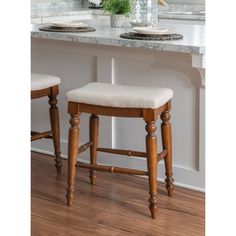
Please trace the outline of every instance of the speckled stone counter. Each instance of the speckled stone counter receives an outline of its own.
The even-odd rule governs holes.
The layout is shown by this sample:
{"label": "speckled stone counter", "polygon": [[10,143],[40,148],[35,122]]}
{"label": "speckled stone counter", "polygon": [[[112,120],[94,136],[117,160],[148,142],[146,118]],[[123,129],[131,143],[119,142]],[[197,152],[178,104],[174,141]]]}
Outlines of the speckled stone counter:
{"label": "speckled stone counter", "polygon": [[[205,11],[203,10],[199,10],[179,9],[175,10],[170,8],[170,10],[162,9],[160,9],[158,15],[159,19],[172,19],[181,20],[200,21],[205,21]],[[106,13],[104,13],[104,11],[100,9],[96,10],[92,10],[92,14],[96,16],[100,16],[109,15]]]}
{"label": "speckled stone counter", "polygon": [[32,9],[31,14],[31,18],[40,18],[47,17],[64,16],[71,16],[85,14],[91,14],[93,13],[92,9],[86,8],[72,8],[70,9],[50,9],[44,10],[46,9],[41,10],[37,10],[33,11]]}
{"label": "speckled stone counter", "polygon": [[[102,9],[93,9],[83,8],[79,8],[77,9],[73,9],[61,10],[55,9],[57,10],[50,10],[46,11],[46,10],[41,11],[37,10],[38,11],[32,11],[32,19],[36,18],[53,17],[58,16],[56,17],[65,16],[88,15],[89,14],[93,16],[108,16],[109,14],[104,12]],[[175,19],[180,20],[205,21],[205,15],[204,11],[160,11],[159,14],[159,18],[162,19]]]}
{"label": "speckled stone counter", "polygon": [[183,20],[200,21],[205,21],[205,12],[196,12],[189,11],[185,12],[160,12],[159,15],[159,19],[172,19]]}
{"label": "speckled stone counter", "polygon": [[180,24],[172,25],[165,25],[168,29],[174,32],[178,33],[183,34],[184,38],[180,40],[170,41],[149,41],[131,40],[119,38],[121,33],[125,32],[125,29],[119,28],[111,28],[108,20],[102,19],[97,20],[90,20],[82,21],[90,26],[96,28],[96,32],[80,33],[67,33],[47,32],[41,31],[38,29],[40,25],[32,25],[31,37],[58,40],[77,42],[101,45],[114,46],[134,48],[145,48],[155,50],[167,51],[188,53],[195,54],[205,54],[205,45],[204,41],[205,29],[204,25],[186,25]]}
{"label": "speckled stone counter", "polygon": [[[103,9],[94,9],[88,8],[89,5],[87,1],[81,2],[83,1],[78,1],[78,2],[71,0],[59,2],[47,3],[47,0],[46,0],[41,4],[38,3],[37,0],[33,0],[37,2],[32,4],[31,5],[31,17],[34,18],[52,17],[59,16],[69,16],[85,14],[91,14],[96,16],[107,15]],[[192,5],[194,4],[169,4],[165,6],[159,5],[159,19],[174,19],[200,21],[205,21],[205,6],[202,4]]]}

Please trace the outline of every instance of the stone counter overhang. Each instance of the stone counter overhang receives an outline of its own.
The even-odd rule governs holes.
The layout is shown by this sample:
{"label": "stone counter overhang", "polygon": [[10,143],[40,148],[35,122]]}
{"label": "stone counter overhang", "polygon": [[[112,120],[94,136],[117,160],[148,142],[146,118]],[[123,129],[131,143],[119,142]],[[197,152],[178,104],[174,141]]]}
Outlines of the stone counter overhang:
{"label": "stone counter overhang", "polygon": [[164,51],[184,53],[190,53],[192,56],[192,66],[195,68],[201,69],[205,68],[204,58],[205,58],[205,25],[174,24],[164,24],[169,30],[183,35],[183,39],[170,41],[151,41],[133,40],[120,38],[120,34],[124,32],[126,29],[118,28],[111,28],[109,20],[105,19],[92,20],[84,20],[85,23],[92,27],[96,28],[96,32],[70,33],[63,33],[42,31],[38,30],[41,25],[32,25],[31,34],[32,37],[46,39],[67,41],[100,45],[111,46],[115,46],[131,48],[142,48],[146,49]]}
{"label": "stone counter overhang", "polygon": [[205,55],[204,37],[205,39],[205,26],[203,25],[165,24],[165,25],[169,30],[183,35],[183,39],[179,40],[167,41],[150,41],[132,40],[120,38],[120,34],[124,32],[125,30],[121,28],[111,28],[108,20],[104,19],[100,19],[98,20],[84,20],[85,23],[92,27],[96,28],[96,32],[70,33],[66,32],[66,33],[40,31],[39,27],[43,25],[32,25],[31,34],[32,37],[39,38],[58,40],[77,42],[111,46],[117,46],[133,48],[145,48],[155,50],[167,51],[189,53]]}

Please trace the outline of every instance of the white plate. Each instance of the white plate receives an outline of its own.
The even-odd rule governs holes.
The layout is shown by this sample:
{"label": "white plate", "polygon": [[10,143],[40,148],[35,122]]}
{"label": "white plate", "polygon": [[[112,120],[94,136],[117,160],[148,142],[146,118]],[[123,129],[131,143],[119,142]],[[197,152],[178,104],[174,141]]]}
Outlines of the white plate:
{"label": "white plate", "polygon": [[134,26],[133,31],[136,33],[148,35],[158,35],[171,34],[174,32],[170,32],[168,29],[161,27],[157,27],[153,28],[149,27],[135,27]]}
{"label": "white plate", "polygon": [[87,25],[82,22],[74,22],[76,21],[72,22],[73,21],[69,22],[51,22],[50,25],[55,27],[59,27],[63,28],[64,27],[77,28],[81,28],[88,27],[88,25]]}

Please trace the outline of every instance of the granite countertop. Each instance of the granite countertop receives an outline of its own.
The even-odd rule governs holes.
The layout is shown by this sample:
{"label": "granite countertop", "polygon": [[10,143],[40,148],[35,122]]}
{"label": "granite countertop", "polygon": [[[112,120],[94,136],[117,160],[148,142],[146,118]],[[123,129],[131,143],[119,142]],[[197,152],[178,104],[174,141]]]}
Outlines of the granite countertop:
{"label": "granite countertop", "polygon": [[184,20],[201,21],[205,21],[205,12],[198,12],[189,11],[185,12],[159,12],[159,18],[162,19],[177,19]]}
{"label": "granite countertop", "polygon": [[168,41],[154,41],[132,40],[120,38],[121,33],[125,32],[125,29],[119,28],[110,28],[110,22],[106,19],[87,20],[83,21],[90,26],[96,28],[96,32],[70,33],[65,33],[51,32],[41,31],[38,29],[40,25],[32,25],[31,36],[35,38],[49,39],[76,42],[95,44],[99,45],[116,46],[132,48],[145,48],[155,50],[190,53],[197,54],[205,54],[205,45],[204,41],[205,33],[205,25],[172,24],[164,24],[168,29],[177,33],[183,34],[184,38],[180,40]]}
{"label": "granite countertop", "polygon": [[76,15],[91,14],[93,13],[92,9],[86,8],[74,8],[70,9],[47,9],[38,10],[40,9],[32,10],[31,11],[31,18],[41,18],[46,17],[63,16],[71,16]]}
{"label": "granite countertop", "polygon": [[[205,21],[205,12],[203,11],[193,11],[187,10],[189,11],[159,11],[158,16],[161,19],[167,19],[186,20],[201,21]],[[104,13],[104,11],[100,9],[94,10],[93,8],[92,13],[94,15],[110,15],[106,13]]]}
{"label": "granite countertop", "polygon": [[[96,16],[99,15],[110,15],[107,13],[105,13],[103,9],[99,9],[81,8],[74,8],[72,9],[65,9],[67,10],[60,9],[40,10],[31,11],[32,18],[55,17],[53,16],[64,16],[83,15],[87,15],[87,14]],[[171,8],[171,11],[162,11],[164,10],[159,11],[159,18],[162,19],[172,19],[191,20],[196,20],[205,21],[205,12],[203,11],[182,10],[174,11],[173,12]]]}

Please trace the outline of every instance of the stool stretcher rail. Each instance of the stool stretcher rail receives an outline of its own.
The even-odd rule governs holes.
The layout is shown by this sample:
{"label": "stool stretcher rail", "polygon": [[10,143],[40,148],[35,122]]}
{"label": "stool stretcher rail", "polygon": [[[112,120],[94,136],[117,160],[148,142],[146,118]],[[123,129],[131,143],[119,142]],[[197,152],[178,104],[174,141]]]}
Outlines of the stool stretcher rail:
{"label": "stool stretcher rail", "polygon": [[116,173],[132,175],[148,175],[148,172],[146,171],[136,170],[125,168],[109,166],[98,165],[94,164],[89,164],[81,162],[77,162],[76,165],[78,167],[100,171],[103,171],[112,173]]}
{"label": "stool stretcher rail", "polygon": [[[143,158],[147,158],[147,154],[145,152],[141,152],[129,150],[116,149],[102,148],[97,148],[97,151],[102,152],[114,154],[126,155],[130,157],[130,156],[134,156]],[[162,151],[162,152],[157,155],[158,161],[163,160],[167,154],[167,150],[166,149]]]}
{"label": "stool stretcher rail", "polygon": [[53,137],[52,138],[53,131],[40,132],[32,131],[31,132],[31,141],[33,141],[44,138],[52,139]]}

